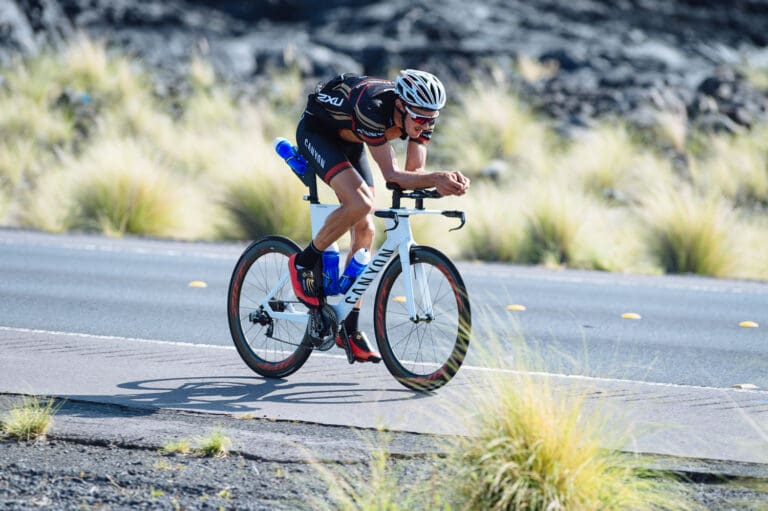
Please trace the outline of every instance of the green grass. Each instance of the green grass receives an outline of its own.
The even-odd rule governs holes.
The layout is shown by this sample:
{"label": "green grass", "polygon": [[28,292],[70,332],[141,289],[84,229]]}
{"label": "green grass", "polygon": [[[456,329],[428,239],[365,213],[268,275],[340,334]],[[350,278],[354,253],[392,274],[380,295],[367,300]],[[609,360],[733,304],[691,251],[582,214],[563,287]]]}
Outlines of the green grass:
{"label": "green grass", "polygon": [[[171,236],[177,226],[176,221],[184,212],[181,208],[174,209],[174,203],[179,201],[175,186],[151,157],[145,154],[138,147],[102,146],[98,148],[104,151],[92,155],[90,160],[80,161],[78,165],[87,169],[82,184],[74,193],[69,226],[74,229],[99,231],[110,235],[139,234],[161,236]],[[129,156],[128,160],[120,159],[119,156]]]}
{"label": "green grass", "polygon": [[489,184],[479,183],[472,188],[471,192],[476,199],[468,205],[467,222],[463,235],[462,256],[487,261],[494,261],[517,262],[520,258],[525,218],[523,214],[524,200],[521,195],[510,190],[503,190]]}
{"label": "green grass", "polygon": [[189,440],[183,438],[178,440],[172,441],[165,443],[161,449],[161,454],[189,454],[192,450],[191,444]]}
{"label": "green grass", "polygon": [[664,146],[671,147],[680,154],[686,153],[689,140],[689,135],[688,120],[685,113],[671,112],[659,112],[655,118],[655,123],[652,127],[651,131],[651,135],[655,137],[658,142]]}
{"label": "green grass", "polygon": [[230,438],[225,435],[223,431],[216,429],[208,434],[197,438],[197,445],[196,452],[199,452],[202,456],[217,457],[223,457],[228,455],[232,443]]}
{"label": "green grass", "polygon": [[67,145],[75,136],[74,121],[61,110],[50,104],[18,94],[10,94],[6,93],[0,95],[0,135],[2,139],[9,141],[17,141],[21,140],[34,141],[39,147],[48,148]]}
{"label": "green grass", "polygon": [[9,411],[0,418],[0,430],[8,437],[23,441],[31,441],[45,438],[46,435],[53,423],[53,417],[60,407],[54,399],[35,396],[24,396],[10,407]]}
{"label": "green grass", "polygon": [[8,190],[13,190],[19,185],[23,178],[32,172],[37,162],[37,150],[33,142],[29,140],[18,139],[16,140],[10,140],[0,146],[0,188]]}
{"label": "green grass", "polygon": [[189,439],[183,438],[165,443],[159,452],[164,455],[173,454],[198,454],[202,456],[215,457],[224,457],[228,455],[232,443],[230,438],[220,429],[215,429],[207,434],[195,438],[194,446]]}
{"label": "green grass", "polygon": [[594,253],[593,247],[585,245],[584,238],[588,228],[594,228],[598,220],[597,203],[575,187],[568,187],[558,180],[532,179],[508,188],[499,188],[481,184],[472,191],[478,199],[468,212],[467,232],[462,239],[464,256],[484,260],[546,265],[551,266],[606,267]]}
{"label": "green grass", "polygon": [[541,263],[553,265],[563,264],[575,261],[577,239],[584,223],[587,205],[583,197],[556,183],[535,184],[525,207],[524,239],[521,256],[523,263]]}
{"label": "green grass", "polygon": [[728,276],[736,278],[768,280],[768,260],[765,256],[768,252],[768,237],[766,233],[768,229],[768,215],[750,212],[745,213],[741,212],[738,216],[731,232],[738,255],[737,263]]}
{"label": "green grass", "polygon": [[[182,101],[182,117],[175,118],[170,104],[154,99],[150,83],[137,65],[125,57],[108,54],[102,45],[80,38],[59,55],[47,54],[12,68],[8,76],[8,92],[0,97],[0,131],[5,135],[0,143],[0,193],[4,198],[1,212],[9,224],[60,232],[75,229],[117,235],[130,234],[183,238],[215,238],[222,232],[239,232],[221,206],[226,201],[224,177],[249,165],[253,181],[258,181],[258,161],[245,150],[253,140],[262,140],[262,125],[251,108],[238,107],[230,94],[215,85],[206,64],[198,60],[191,64],[192,93]],[[56,106],[65,91],[90,97],[86,113]],[[239,158],[237,169],[232,169],[232,159]],[[273,203],[266,210],[274,211],[279,206]]]}

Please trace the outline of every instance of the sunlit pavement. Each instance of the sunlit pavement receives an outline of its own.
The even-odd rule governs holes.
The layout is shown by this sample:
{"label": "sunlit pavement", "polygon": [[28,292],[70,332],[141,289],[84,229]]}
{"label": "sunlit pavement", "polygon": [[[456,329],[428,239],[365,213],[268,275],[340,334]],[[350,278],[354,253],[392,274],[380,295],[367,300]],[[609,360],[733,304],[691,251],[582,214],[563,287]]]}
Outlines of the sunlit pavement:
{"label": "sunlit pavement", "polygon": [[[399,386],[382,364],[348,364],[339,350],[314,354],[300,371],[284,380],[266,380],[249,371],[233,348],[31,330],[1,327],[0,334],[0,393],[50,395],[91,402],[120,404],[127,407],[181,409],[220,414],[246,414],[266,418],[438,434],[472,434],[471,420],[484,398],[492,397],[493,383],[514,373],[465,365],[452,382],[433,394],[418,394]],[[614,437],[623,436],[622,450],[694,458],[768,464],[768,392],[756,390],[721,389],[554,375],[546,375],[554,394],[576,399],[584,398],[584,408],[607,422],[606,446],[615,446]],[[533,375],[535,380],[542,381],[545,375]]]}

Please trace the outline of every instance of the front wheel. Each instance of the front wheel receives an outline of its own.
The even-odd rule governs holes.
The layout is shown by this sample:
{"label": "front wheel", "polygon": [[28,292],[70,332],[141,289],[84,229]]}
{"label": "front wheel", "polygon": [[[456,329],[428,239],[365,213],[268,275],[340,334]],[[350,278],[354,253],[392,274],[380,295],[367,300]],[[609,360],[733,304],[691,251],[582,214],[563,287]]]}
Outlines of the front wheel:
{"label": "front wheel", "polygon": [[288,272],[288,258],[301,250],[292,240],[279,236],[270,236],[254,242],[244,251],[234,269],[228,292],[228,312],[229,326],[233,341],[241,357],[250,368],[262,376],[272,378],[282,378],[295,372],[305,363],[311,353],[310,341],[306,335],[306,324],[273,317],[274,311],[307,314],[307,309],[295,296],[290,281],[285,279]]}
{"label": "front wheel", "polygon": [[408,309],[408,301],[401,261],[399,256],[392,261],[383,274],[377,291],[374,316],[375,333],[382,357],[390,373],[403,385],[413,390],[426,391],[437,389],[449,381],[456,373],[463,362],[469,343],[471,327],[471,316],[468,296],[461,276],[451,261],[444,254],[430,247],[414,246],[410,252],[412,281],[416,317],[411,319]]}

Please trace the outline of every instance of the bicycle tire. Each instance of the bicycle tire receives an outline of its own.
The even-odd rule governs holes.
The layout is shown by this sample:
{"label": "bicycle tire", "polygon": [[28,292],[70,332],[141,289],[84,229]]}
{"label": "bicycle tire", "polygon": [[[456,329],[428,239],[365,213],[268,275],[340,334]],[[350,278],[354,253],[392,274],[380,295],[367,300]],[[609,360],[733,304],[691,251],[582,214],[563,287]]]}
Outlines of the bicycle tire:
{"label": "bicycle tire", "polygon": [[[267,378],[284,378],[302,367],[312,352],[309,339],[306,334],[306,325],[271,318],[260,305],[266,293],[275,286],[286,270],[289,256],[300,251],[299,246],[290,239],[280,236],[267,236],[251,243],[242,254],[233,271],[228,292],[228,317],[231,336],[241,358],[253,371]],[[275,293],[275,306],[288,307],[300,312],[308,309],[296,298],[289,280]]]}
{"label": "bicycle tire", "polygon": [[[414,322],[410,320],[405,299],[404,281],[400,256],[396,257],[385,270],[378,287],[375,300],[374,325],[377,342],[385,365],[398,382],[410,389],[420,391],[430,391],[441,387],[453,378],[463,363],[469,345],[471,329],[471,312],[466,288],[460,274],[449,258],[434,248],[425,246],[415,246],[409,251],[413,273],[417,265],[423,265],[433,307],[433,320]],[[425,312],[417,298],[417,314],[425,318]]]}

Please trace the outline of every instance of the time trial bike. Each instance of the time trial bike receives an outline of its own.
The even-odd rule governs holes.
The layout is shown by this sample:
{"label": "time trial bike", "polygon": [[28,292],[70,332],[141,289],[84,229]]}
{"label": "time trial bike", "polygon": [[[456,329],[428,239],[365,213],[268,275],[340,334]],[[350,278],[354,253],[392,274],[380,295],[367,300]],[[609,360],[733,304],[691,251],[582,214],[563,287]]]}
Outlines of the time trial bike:
{"label": "time trial bike", "polygon": [[[240,356],[253,371],[267,378],[284,378],[301,368],[313,351],[329,351],[336,343],[336,337],[347,338],[343,322],[357,301],[362,298],[375,280],[380,277],[373,305],[375,338],[384,363],[395,379],[407,388],[419,391],[435,390],[450,381],[462,365],[470,343],[471,325],[470,301],[462,277],[451,260],[437,249],[415,244],[410,224],[411,218],[423,215],[439,215],[460,220],[459,230],[465,223],[464,211],[425,209],[425,201],[442,197],[435,189],[404,190],[391,182],[386,187],[392,191],[392,207],[375,210],[374,216],[385,220],[387,238],[344,295],[325,297],[320,308],[305,307],[295,296],[289,279],[288,258],[301,249],[292,239],[278,235],[267,236],[251,243],[239,258],[232,275],[228,293],[228,319],[232,338]],[[313,237],[337,205],[321,204],[317,195],[316,179],[313,172],[309,179],[303,179],[310,192],[303,198],[308,201]],[[402,207],[402,199],[415,200],[415,207]],[[347,358],[351,364],[355,359],[347,346]]]}

